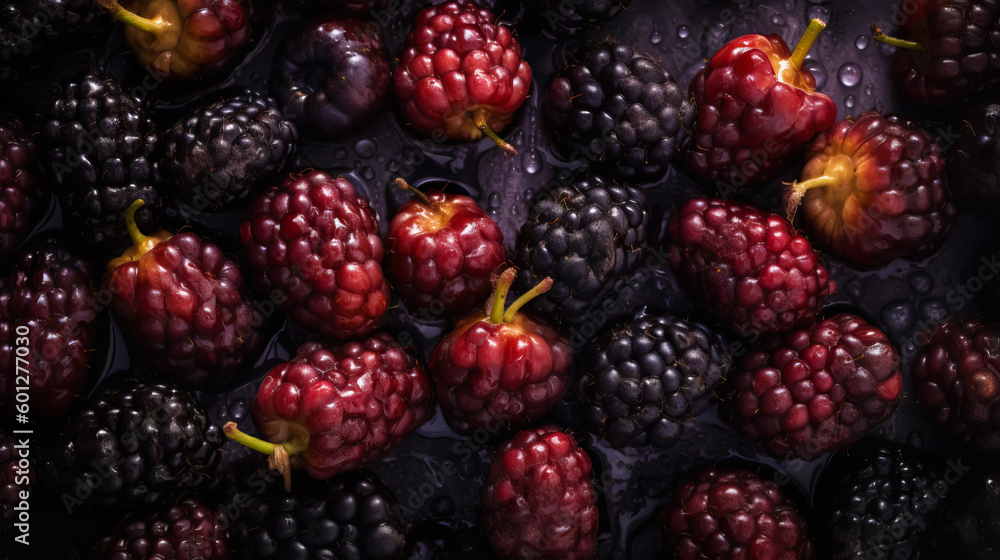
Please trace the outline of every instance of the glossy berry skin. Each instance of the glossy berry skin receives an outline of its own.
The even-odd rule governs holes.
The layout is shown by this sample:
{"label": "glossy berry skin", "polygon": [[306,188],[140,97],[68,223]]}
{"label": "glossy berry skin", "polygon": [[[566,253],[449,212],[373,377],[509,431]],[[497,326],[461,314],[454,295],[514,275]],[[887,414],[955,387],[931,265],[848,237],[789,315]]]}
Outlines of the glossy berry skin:
{"label": "glossy berry skin", "polygon": [[899,257],[923,257],[938,248],[956,219],[957,212],[944,176],[944,157],[930,134],[896,115],[884,116],[876,112],[866,112],[856,119],[840,121],[810,145],[801,181],[823,176],[834,178],[835,185],[810,189],[802,199],[803,225],[810,239],[842,260],[863,268],[878,268]]}
{"label": "glossy berry skin", "polygon": [[[170,22],[171,28],[153,33],[129,25],[125,25],[125,36],[139,63],[154,70],[165,80],[184,81],[221,73],[232,66],[240,53],[251,41],[252,0],[133,0],[120,2],[123,7],[144,18]],[[107,0],[95,0],[101,4]]]}
{"label": "glossy berry skin", "polygon": [[401,206],[389,226],[388,249],[391,256],[390,267],[394,280],[393,285],[409,308],[429,310],[433,314],[451,314],[460,313],[483,304],[492,290],[491,275],[505,260],[506,256],[501,228],[470,197],[434,191],[426,194],[430,205],[415,197]]}
{"label": "glossy berry skin", "polygon": [[[944,470],[938,460],[914,448],[887,441],[865,438],[843,451],[836,453],[820,477],[814,502],[814,516],[816,520],[817,550],[825,552],[823,557],[832,560],[854,560],[858,558],[889,558],[903,560],[917,560],[931,558],[928,537],[935,520],[935,514],[950,489],[942,476]],[[949,481],[956,474],[965,474],[961,472],[947,474]]]}
{"label": "glossy berry skin", "polygon": [[363,466],[380,459],[429,418],[434,409],[435,401],[429,379],[420,364],[388,334],[380,332],[358,341],[329,346],[316,342],[308,342],[299,347],[291,361],[274,367],[264,379],[251,406],[252,421],[264,440],[282,444],[291,437],[306,447],[299,465],[313,477],[322,480]]}
{"label": "glossy berry skin", "polygon": [[227,560],[230,556],[228,521],[222,511],[214,511],[205,505],[197,497],[189,497],[176,504],[160,504],[157,509],[146,512],[128,512],[93,542],[91,559],[98,560]]}
{"label": "glossy berry skin", "polygon": [[389,55],[380,32],[364,19],[338,15],[328,15],[310,21],[285,39],[275,63],[273,74],[278,101],[284,114],[306,134],[321,140],[338,140],[361,129],[385,111],[390,94],[391,67]]}
{"label": "glossy berry skin", "polygon": [[945,107],[961,100],[970,94],[992,86],[1000,80],[1000,3],[995,0],[926,0],[916,4],[916,12],[903,19],[902,27],[892,34],[900,39],[915,40],[926,46],[925,50],[898,49],[892,64],[892,76],[901,92],[914,104],[930,107]]}
{"label": "glossy berry skin", "polygon": [[48,198],[45,189],[39,184],[34,142],[28,137],[20,120],[14,117],[0,118],[0,263],[12,256],[33,228],[44,209],[43,204]]}
{"label": "glossy berry skin", "polygon": [[565,2],[561,0],[539,0],[530,4],[538,13],[546,27],[557,35],[566,37],[578,35],[588,28],[597,27],[602,23],[611,20],[621,12],[629,7],[631,0],[575,0],[571,2]]}
{"label": "glossy berry skin", "polygon": [[249,504],[243,508],[233,530],[238,557],[250,560],[305,558],[347,558],[363,560],[399,560],[403,554],[406,523],[400,516],[396,499],[391,490],[373,474],[360,469],[324,481],[315,481],[303,476],[295,477],[290,494],[272,486],[262,494],[258,492],[249,497]]}
{"label": "glossy berry skin", "polygon": [[538,419],[560,400],[567,389],[572,359],[572,350],[567,339],[550,325],[523,312],[517,314],[512,321],[493,323],[484,312],[470,314],[458,322],[453,330],[442,338],[431,352],[428,369],[434,378],[441,407],[449,426],[459,434],[468,434],[477,429],[521,428]]}
{"label": "glossy berry skin", "polygon": [[545,108],[556,145],[569,160],[587,159],[602,171],[626,182],[639,184],[657,181],[665,175],[681,141],[693,124],[695,112],[683,90],[650,54],[636,50],[629,46],[608,40],[574,56],[579,61],[560,71],[550,82]]}
{"label": "glossy berry skin", "polygon": [[[31,419],[51,423],[66,415],[91,378],[91,359],[97,319],[100,308],[94,289],[93,268],[89,262],[66,248],[65,240],[53,237],[47,237],[30,243],[14,262],[9,274],[0,280],[0,403],[3,413],[12,419],[16,412],[18,386],[23,385],[18,378],[28,377]],[[17,348],[28,348],[27,356],[18,356]]]}
{"label": "glossy berry skin", "polygon": [[980,318],[961,320],[953,320],[941,325],[922,347],[912,366],[912,374],[917,388],[917,400],[926,416],[939,428],[945,431],[949,440],[970,446],[984,453],[1000,455],[1000,329],[999,324]]}
{"label": "glossy berry skin", "polygon": [[617,325],[591,342],[589,351],[579,367],[581,373],[576,386],[577,404],[586,429],[615,448],[651,446],[669,448],[681,438],[685,425],[717,401],[716,393],[732,365],[729,347],[724,338],[705,325],[668,314],[655,314],[644,309],[630,321]]}
{"label": "glossy berry skin", "polygon": [[824,298],[835,291],[835,284],[806,238],[798,234],[785,219],[743,203],[699,197],[687,201],[670,220],[669,233],[672,243],[667,250],[667,257],[673,269],[706,309],[735,331],[745,336],[762,333],[786,331],[796,326],[810,323],[820,308]]}
{"label": "glossy berry skin", "polygon": [[1000,212],[1000,138],[1000,98],[992,95],[968,107],[964,117],[960,136],[948,151],[945,165],[948,185],[963,211],[967,210],[991,220]]}
{"label": "glossy berry skin", "polygon": [[401,104],[403,114],[409,125],[424,133],[453,140],[478,140],[483,134],[474,121],[474,111],[483,110],[486,125],[495,132],[500,132],[512,121],[514,113],[524,101],[531,85],[531,69],[521,56],[521,47],[509,28],[496,23],[498,18],[489,11],[470,3],[449,2],[426,8],[418,14],[414,26],[399,56],[399,63],[393,76],[396,94]]}
{"label": "glossy berry skin", "polygon": [[111,294],[110,309],[141,360],[160,372],[171,376],[187,389],[221,389],[263,342],[260,327],[262,320],[252,306],[243,285],[243,276],[236,262],[226,257],[221,248],[202,239],[192,231],[171,236],[162,231],[162,240],[147,252],[128,252],[108,264],[102,287]]}
{"label": "glossy berry skin", "polygon": [[994,467],[979,467],[964,475],[943,501],[932,530],[933,559],[960,558],[971,560],[995,560],[997,552],[1000,548],[1000,472]]}
{"label": "glossy berry skin", "polygon": [[552,424],[521,431],[497,450],[495,462],[491,465],[479,500],[479,517],[482,528],[500,559],[551,559],[580,560],[596,558],[598,522],[597,495],[590,481],[591,461],[586,452],[578,446],[576,440]]}
{"label": "glossy berry skin", "polygon": [[811,459],[854,442],[890,416],[902,395],[903,381],[898,353],[884,333],[855,315],[841,314],[807,327],[767,336],[754,350],[745,355],[728,379],[727,399],[732,425],[744,437],[762,445],[773,454],[786,457]]}
{"label": "glossy berry skin", "polygon": [[[15,506],[24,509],[22,503],[21,492],[28,491],[30,496],[31,484],[34,479],[34,472],[31,466],[32,461],[30,447],[19,446],[19,441],[4,431],[0,429],[0,543],[5,543],[7,535],[12,534],[18,513],[14,510]],[[21,457],[22,453],[27,453],[28,457]]]}
{"label": "glossy berry skin", "polygon": [[240,229],[241,240],[247,251],[247,260],[256,273],[253,277],[259,292],[269,297],[296,322],[329,338],[348,339],[367,335],[377,329],[388,306],[389,289],[382,272],[383,247],[374,210],[345,178],[334,178],[320,170],[288,178],[255,198]]}
{"label": "glossy berry skin", "polygon": [[833,100],[816,90],[816,79],[808,69],[781,68],[782,63],[790,58],[791,53],[785,41],[777,35],[743,35],[725,45],[694,78],[690,86],[690,95],[698,113],[694,130],[685,146],[683,155],[686,171],[700,182],[710,185],[732,187],[755,187],[767,184],[805,150],[805,146],[814,136],[830,127],[836,119],[837,107]]}
{"label": "glossy berry skin", "polygon": [[660,518],[666,531],[668,548],[678,560],[733,560],[747,558],[758,560],[808,560],[813,558],[815,548],[809,536],[810,531],[806,520],[796,505],[775,482],[764,479],[749,470],[716,466],[710,466],[703,469],[676,489],[669,504],[661,514]]}

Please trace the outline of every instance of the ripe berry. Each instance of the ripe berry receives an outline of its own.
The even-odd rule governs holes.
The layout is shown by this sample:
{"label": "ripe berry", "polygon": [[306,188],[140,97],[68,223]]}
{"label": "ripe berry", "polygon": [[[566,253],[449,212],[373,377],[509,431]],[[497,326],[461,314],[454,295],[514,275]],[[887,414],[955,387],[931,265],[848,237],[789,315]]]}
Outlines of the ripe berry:
{"label": "ripe berry", "polygon": [[213,511],[196,498],[190,497],[176,504],[158,504],[157,509],[141,513],[133,512],[127,513],[95,540],[88,558],[99,560],[227,560],[229,556],[229,542],[228,521],[222,511]]}
{"label": "ripe berry", "polygon": [[48,199],[47,191],[39,184],[34,142],[26,135],[21,121],[13,117],[0,118],[0,262],[4,261],[15,253],[35,225],[44,209],[43,205]]}

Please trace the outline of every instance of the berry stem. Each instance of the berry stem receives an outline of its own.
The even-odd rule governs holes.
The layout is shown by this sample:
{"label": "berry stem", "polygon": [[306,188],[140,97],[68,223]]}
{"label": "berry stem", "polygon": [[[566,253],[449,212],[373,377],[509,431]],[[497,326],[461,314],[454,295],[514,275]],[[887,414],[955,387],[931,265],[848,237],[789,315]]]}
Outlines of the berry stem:
{"label": "berry stem", "polygon": [[819,19],[812,19],[807,28],[797,44],[789,60],[790,65],[797,70],[800,69],[808,53],[819,36],[826,26],[826,22]]}
{"label": "berry stem", "polygon": [[904,49],[922,51],[926,49],[925,45],[919,42],[910,40],[905,40],[890,36],[885,34],[879,26],[874,22],[871,27],[872,36],[875,40]]}
{"label": "berry stem", "polygon": [[502,139],[489,127],[486,121],[486,108],[480,108],[475,111],[473,118],[475,124],[480,131],[496,143],[504,152],[508,156],[512,157],[517,155],[517,150],[513,146]]}
{"label": "berry stem", "polygon": [[290,491],[290,457],[301,454],[306,450],[307,444],[298,439],[294,439],[280,444],[271,443],[249,435],[239,430],[235,422],[229,421],[222,428],[227,437],[251,449],[269,456],[268,464],[272,469],[277,470],[284,476],[286,491]]}
{"label": "berry stem", "polygon": [[396,185],[404,190],[408,190],[410,191],[429,207],[434,208],[434,205],[430,199],[426,195],[426,194],[412,186],[404,179],[400,177],[395,180]]}
{"label": "berry stem", "polygon": [[512,321],[520,308],[536,297],[550,290],[553,284],[552,277],[545,277],[541,282],[518,298],[506,311],[503,316],[503,322],[508,323]]}
{"label": "berry stem", "polygon": [[122,7],[117,0],[96,0],[97,4],[103,8],[114,18],[128,25],[156,35],[163,33],[169,30],[173,26],[170,22],[159,18],[155,19],[148,19],[140,16]]}
{"label": "berry stem", "polygon": [[490,315],[490,322],[495,325],[503,322],[505,304],[507,295],[515,277],[515,269],[509,268],[500,275],[493,298],[492,307]]}
{"label": "berry stem", "polygon": [[796,211],[800,205],[803,197],[808,190],[815,188],[835,186],[840,182],[834,177],[825,175],[800,182],[794,182],[789,185],[784,194],[784,199],[788,222],[791,222],[794,218]]}
{"label": "berry stem", "polygon": [[139,208],[145,205],[145,201],[141,199],[136,199],[129,207],[126,212],[126,227],[132,241],[138,257],[150,251],[160,240],[144,235],[139,228],[136,222],[135,215]]}

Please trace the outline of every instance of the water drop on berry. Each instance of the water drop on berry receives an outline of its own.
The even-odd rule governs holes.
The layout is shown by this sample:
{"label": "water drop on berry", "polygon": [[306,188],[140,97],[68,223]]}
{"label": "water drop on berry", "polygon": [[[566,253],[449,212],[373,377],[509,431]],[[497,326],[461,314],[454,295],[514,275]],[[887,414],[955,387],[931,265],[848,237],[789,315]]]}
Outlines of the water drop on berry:
{"label": "water drop on berry", "polygon": [[870,39],[868,35],[859,35],[856,40],[855,45],[860,50],[864,50],[870,44]]}
{"label": "water drop on berry", "polygon": [[523,168],[526,174],[537,174],[542,168],[542,157],[538,150],[531,149],[531,150],[526,151],[522,159]]}
{"label": "water drop on berry", "polygon": [[358,156],[362,158],[370,158],[376,154],[377,150],[377,146],[373,140],[365,138],[357,141],[354,146],[354,149]]}
{"label": "water drop on berry", "polygon": [[934,281],[931,275],[924,271],[916,271],[911,274],[908,279],[908,283],[915,293],[922,295],[928,294],[933,288]]}
{"label": "water drop on berry", "polygon": [[855,105],[856,101],[854,96],[853,95],[849,95],[845,97],[844,104],[847,109],[852,109]]}
{"label": "water drop on berry", "polygon": [[854,87],[861,81],[863,74],[861,67],[851,62],[847,62],[840,67],[838,74],[839,82],[846,87]]}
{"label": "water drop on berry", "polygon": [[686,26],[681,26],[680,28],[679,26],[677,33],[679,38],[683,39],[687,38],[690,34],[690,29]]}

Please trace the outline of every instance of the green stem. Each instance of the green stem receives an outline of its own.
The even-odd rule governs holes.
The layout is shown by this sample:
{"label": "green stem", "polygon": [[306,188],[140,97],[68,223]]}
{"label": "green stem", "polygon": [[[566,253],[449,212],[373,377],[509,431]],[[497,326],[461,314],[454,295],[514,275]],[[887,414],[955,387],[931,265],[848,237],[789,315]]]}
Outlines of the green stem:
{"label": "green stem", "polygon": [[512,321],[520,308],[536,297],[550,290],[553,284],[551,277],[547,277],[533,288],[518,298],[506,311],[503,316],[503,322],[508,323]]}
{"label": "green stem", "polygon": [[433,208],[433,204],[426,194],[410,185],[406,180],[400,177],[395,180],[396,185],[405,190],[409,190],[416,196],[424,203],[428,206]]}
{"label": "green stem", "polygon": [[878,41],[904,49],[922,51],[926,48],[922,43],[915,41],[901,39],[887,35],[879,28],[877,24],[873,23],[871,27],[871,31],[874,39]]}
{"label": "green stem", "polygon": [[280,444],[275,444],[249,435],[239,430],[235,422],[230,421],[224,425],[223,430],[226,436],[240,444],[266,455],[273,455],[277,445],[279,445],[285,449],[291,457],[302,453],[307,446],[295,440]]}
{"label": "green stem", "polygon": [[128,25],[156,35],[167,31],[171,26],[170,22],[159,20],[153,20],[142,17],[122,7],[117,0],[96,0],[96,2],[110,14],[114,18]]}
{"label": "green stem", "polygon": [[135,215],[140,207],[145,206],[145,201],[141,199],[135,199],[126,212],[126,228],[135,247],[142,249],[147,252],[156,242],[141,232],[136,222]]}
{"label": "green stem", "polygon": [[493,303],[490,315],[490,323],[495,324],[503,323],[505,301],[508,293],[515,276],[515,269],[509,268],[499,276],[498,282],[494,296]]}
{"label": "green stem", "polygon": [[473,117],[476,127],[484,134],[492,140],[503,150],[505,154],[512,157],[517,155],[517,150],[513,146],[502,139],[489,127],[486,121],[486,109],[481,108],[476,110]]}
{"label": "green stem", "polygon": [[800,182],[794,182],[790,184],[784,195],[786,212],[786,216],[789,222],[793,221],[797,210],[801,203],[802,199],[808,190],[815,188],[827,187],[837,185],[839,181],[833,177],[825,175]]}
{"label": "green stem", "polygon": [[800,69],[805,60],[806,56],[821,33],[825,28],[827,23],[819,19],[812,19],[803,35],[797,44],[788,62],[796,69]]}

